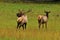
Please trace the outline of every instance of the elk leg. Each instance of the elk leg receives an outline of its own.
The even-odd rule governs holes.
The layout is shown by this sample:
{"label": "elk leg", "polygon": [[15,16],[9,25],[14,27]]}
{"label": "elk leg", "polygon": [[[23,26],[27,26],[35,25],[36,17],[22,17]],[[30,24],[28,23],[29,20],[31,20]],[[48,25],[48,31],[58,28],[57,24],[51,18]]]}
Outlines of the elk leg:
{"label": "elk leg", "polygon": [[44,28],[44,22],[42,25],[42,28]]}
{"label": "elk leg", "polygon": [[25,29],[26,31],[26,27],[27,23],[25,23]]}
{"label": "elk leg", "polygon": [[21,26],[21,24],[19,27],[20,30]]}
{"label": "elk leg", "polygon": [[24,31],[24,23],[22,26],[22,27]]}
{"label": "elk leg", "polygon": [[38,20],[39,28],[40,29],[41,24],[41,20]]}
{"label": "elk leg", "polygon": [[17,30],[18,28],[20,23],[17,23]]}
{"label": "elk leg", "polygon": [[39,30],[41,26],[41,23],[39,23]]}
{"label": "elk leg", "polygon": [[47,28],[47,21],[45,24],[46,30]]}

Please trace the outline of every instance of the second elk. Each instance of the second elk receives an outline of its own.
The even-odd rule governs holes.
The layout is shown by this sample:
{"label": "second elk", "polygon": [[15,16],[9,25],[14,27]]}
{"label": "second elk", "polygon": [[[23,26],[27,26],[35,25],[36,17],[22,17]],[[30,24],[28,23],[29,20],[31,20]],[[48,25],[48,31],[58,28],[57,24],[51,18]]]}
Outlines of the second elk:
{"label": "second elk", "polygon": [[47,28],[47,24],[49,15],[47,15],[51,12],[49,11],[45,11],[45,15],[38,15],[38,22],[39,30],[42,24],[42,28],[44,28],[44,23],[45,25],[46,30]]}

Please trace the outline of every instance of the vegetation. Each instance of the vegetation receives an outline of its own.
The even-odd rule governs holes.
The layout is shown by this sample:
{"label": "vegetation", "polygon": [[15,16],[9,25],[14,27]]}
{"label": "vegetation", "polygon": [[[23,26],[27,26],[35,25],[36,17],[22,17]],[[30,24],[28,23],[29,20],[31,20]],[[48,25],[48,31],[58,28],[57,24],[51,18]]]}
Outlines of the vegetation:
{"label": "vegetation", "polygon": [[[60,4],[40,4],[26,3],[0,3],[0,40],[60,40]],[[28,17],[28,21],[27,28],[28,29],[24,30],[21,28],[20,30],[16,31],[16,22],[17,18],[16,14],[18,11],[18,9],[24,9],[26,11],[30,9],[32,9],[32,12],[28,13],[27,12]],[[37,16],[40,14],[44,15],[44,13],[45,15],[44,10],[50,10],[51,12],[49,15],[48,23],[48,27],[46,31],[46,29],[42,29],[41,27],[40,31],[38,27]]]}

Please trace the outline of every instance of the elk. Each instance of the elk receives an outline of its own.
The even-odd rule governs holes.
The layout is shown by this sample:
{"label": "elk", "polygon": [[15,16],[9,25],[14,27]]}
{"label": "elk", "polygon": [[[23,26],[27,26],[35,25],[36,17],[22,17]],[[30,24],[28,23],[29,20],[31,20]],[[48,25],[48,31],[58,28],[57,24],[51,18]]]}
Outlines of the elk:
{"label": "elk", "polygon": [[49,11],[45,11],[46,14],[44,15],[38,15],[38,21],[39,29],[40,29],[41,24],[43,29],[45,23],[46,30],[47,28],[47,24],[49,15],[47,15],[51,12]]}
{"label": "elk", "polygon": [[26,30],[27,20],[27,15],[23,15],[17,19],[17,30],[19,27],[19,30],[22,25],[24,31],[25,28]]}
{"label": "elk", "polygon": [[27,15],[25,13],[31,12],[31,10],[29,10],[26,12],[23,11],[25,10],[19,10],[18,14],[17,12],[17,18],[18,16],[17,21],[17,30],[19,27],[19,30],[22,25],[24,31],[25,28],[26,30],[27,20],[28,22],[27,18]]}

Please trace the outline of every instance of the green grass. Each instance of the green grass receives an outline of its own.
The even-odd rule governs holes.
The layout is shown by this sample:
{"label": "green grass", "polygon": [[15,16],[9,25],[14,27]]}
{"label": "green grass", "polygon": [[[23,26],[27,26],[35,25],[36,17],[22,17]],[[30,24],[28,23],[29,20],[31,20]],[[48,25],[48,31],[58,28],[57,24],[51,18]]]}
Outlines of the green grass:
{"label": "green grass", "polygon": [[[0,40],[60,40],[60,31],[59,33],[60,29],[60,4],[34,4],[30,3],[32,4],[28,3],[30,4],[24,3],[0,3]],[[19,31],[16,31],[16,21],[17,19],[16,14],[18,11],[18,9],[24,9],[26,11],[30,9],[32,9],[32,12],[28,13],[27,12],[28,17],[28,21],[27,30],[23,31],[21,27],[20,33]],[[46,14],[44,12],[44,10],[50,10],[51,12],[49,15],[48,24],[48,28],[47,32],[45,28],[43,31],[41,27],[41,30],[38,30],[37,16],[40,14],[44,14],[42,15]],[[58,13],[59,17],[56,16]]]}

